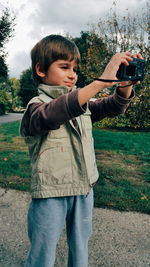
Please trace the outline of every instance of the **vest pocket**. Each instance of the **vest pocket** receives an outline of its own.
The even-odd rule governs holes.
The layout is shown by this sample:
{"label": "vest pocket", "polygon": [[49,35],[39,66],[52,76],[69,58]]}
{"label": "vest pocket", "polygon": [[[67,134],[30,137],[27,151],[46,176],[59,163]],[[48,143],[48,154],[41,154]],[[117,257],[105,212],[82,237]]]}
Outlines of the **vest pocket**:
{"label": "vest pocket", "polygon": [[48,148],[43,151],[40,154],[38,162],[38,175],[40,179],[40,183],[44,185],[53,185],[68,184],[72,183],[72,167],[71,154],[69,150],[69,147],[65,147],[61,146],[62,147],[54,147]]}

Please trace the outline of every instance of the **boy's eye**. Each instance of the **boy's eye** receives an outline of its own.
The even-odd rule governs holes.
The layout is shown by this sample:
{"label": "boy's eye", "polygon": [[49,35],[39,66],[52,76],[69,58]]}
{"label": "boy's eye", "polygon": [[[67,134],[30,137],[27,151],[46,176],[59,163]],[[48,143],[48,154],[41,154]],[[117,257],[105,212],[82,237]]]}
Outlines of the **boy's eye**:
{"label": "boy's eye", "polygon": [[77,72],[77,68],[75,68],[72,70],[76,73]]}
{"label": "boy's eye", "polygon": [[68,66],[63,66],[60,68],[64,69],[68,69]]}
{"label": "boy's eye", "polygon": [[[70,67],[67,65],[62,65],[61,68],[65,70],[69,69]],[[77,67],[73,68],[73,70],[76,74],[77,70]]]}

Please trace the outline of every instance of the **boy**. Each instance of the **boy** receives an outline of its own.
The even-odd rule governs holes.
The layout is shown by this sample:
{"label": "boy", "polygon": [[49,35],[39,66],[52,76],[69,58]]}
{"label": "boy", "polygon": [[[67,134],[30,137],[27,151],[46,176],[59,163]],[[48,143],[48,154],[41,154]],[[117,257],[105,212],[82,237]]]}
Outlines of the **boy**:
{"label": "boy", "polygon": [[[91,234],[92,225],[93,192],[92,188],[98,178],[98,172],[96,166],[93,143],[92,132],[92,122],[98,121],[107,116],[112,117],[124,112],[128,106],[133,96],[132,86],[120,87],[128,84],[128,82],[122,82],[112,97],[90,101],[96,94],[105,88],[115,84],[99,81],[95,81],[81,89],[76,89],[75,85],[77,80],[77,75],[76,71],[79,63],[80,57],[78,49],[74,43],[59,35],[51,35],[42,39],[31,51],[32,67],[34,77],[38,84],[38,91],[39,95],[30,101],[24,114],[21,124],[21,133],[29,147],[29,153],[31,158],[32,172],[31,189],[32,199],[28,213],[28,229],[31,246],[25,266],[28,267],[54,267],[56,246],[62,230],[66,221],[68,248],[69,246],[68,261],[68,267],[88,267],[88,241]],[[113,56],[100,78],[115,80],[118,68],[121,63],[128,65],[131,60],[133,55],[128,52],[123,52]],[[141,55],[134,55],[136,57],[141,57]]]}

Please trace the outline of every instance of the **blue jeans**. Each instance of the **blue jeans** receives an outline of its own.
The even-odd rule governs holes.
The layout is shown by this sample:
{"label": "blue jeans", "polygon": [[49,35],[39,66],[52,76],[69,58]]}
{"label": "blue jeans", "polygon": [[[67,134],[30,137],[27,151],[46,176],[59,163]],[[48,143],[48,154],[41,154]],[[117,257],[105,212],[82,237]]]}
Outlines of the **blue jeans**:
{"label": "blue jeans", "polygon": [[42,199],[33,199],[30,205],[28,215],[28,228],[29,238],[31,243],[31,247],[26,262],[25,267],[53,267],[55,262],[56,245],[57,245],[60,236],[66,221],[67,237],[69,251],[68,256],[68,267],[88,267],[88,241],[92,231],[92,220],[93,198],[93,190],[91,190],[88,196],[76,196],[62,197]]}

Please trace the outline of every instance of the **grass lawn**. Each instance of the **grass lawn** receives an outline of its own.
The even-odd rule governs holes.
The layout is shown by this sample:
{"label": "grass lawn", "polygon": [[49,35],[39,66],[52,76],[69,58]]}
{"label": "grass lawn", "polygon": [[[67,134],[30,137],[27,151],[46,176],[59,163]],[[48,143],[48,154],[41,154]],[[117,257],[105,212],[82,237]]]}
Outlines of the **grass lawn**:
{"label": "grass lawn", "polygon": [[30,181],[31,175],[30,162],[27,148],[23,140],[19,135],[19,122],[17,121],[18,122],[13,122],[0,125],[0,186],[3,187],[22,190],[28,191],[30,187]]}
{"label": "grass lawn", "polygon": [[[116,209],[124,211],[137,211],[150,214],[150,133],[146,132],[123,132],[94,129],[93,132],[95,143],[95,148],[97,163],[99,171],[99,179],[94,188],[95,194],[95,207],[104,207]],[[11,188],[28,191],[30,187],[30,178],[31,171],[27,148],[23,140],[19,136],[19,122],[6,123],[0,126],[0,186],[8,188]]]}
{"label": "grass lawn", "polygon": [[95,143],[95,147],[97,163],[99,171],[99,179],[95,187],[95,206],[100,207],[108,207],[121,210],[131,211],[138,211],[148,213],[150,214],[150,133],[146,132],[127,132],[109,131],[96,129],[93,131]]}

